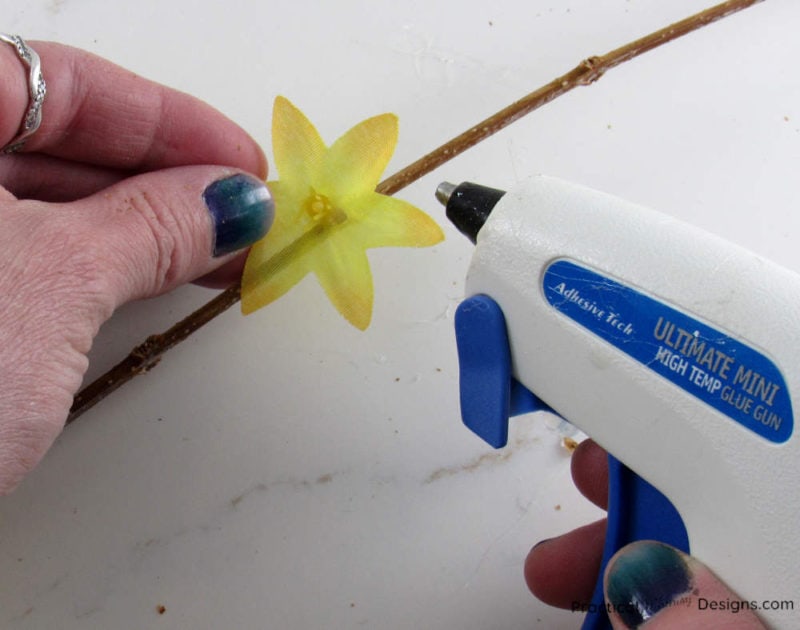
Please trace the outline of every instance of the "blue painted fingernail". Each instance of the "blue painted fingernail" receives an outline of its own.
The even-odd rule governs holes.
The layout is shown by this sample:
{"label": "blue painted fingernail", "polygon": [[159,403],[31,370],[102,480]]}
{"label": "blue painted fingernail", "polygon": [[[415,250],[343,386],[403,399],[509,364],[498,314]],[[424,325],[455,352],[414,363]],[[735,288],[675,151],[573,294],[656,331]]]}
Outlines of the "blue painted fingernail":
{"label": "blue painted fingernail", "polygon": [[635,629],[659,611],[693,588],[692,576],[684,559],[678,551],[667,545],[652,541],[645,541],[633,545],[616,557],[608,570],[606,585],[606,596],[611,607],[619,616],[628,628]]}
{"label": "blue painted fingernail", "polygon": [[203,193],[203,198],[213,220],[214,233],[213,256],[218,257],[237,251],[251,245],[263,237],[269,229],[274,218],[274,202],[265,184],[256,178],[241,173],[214,182],[207,187]]}

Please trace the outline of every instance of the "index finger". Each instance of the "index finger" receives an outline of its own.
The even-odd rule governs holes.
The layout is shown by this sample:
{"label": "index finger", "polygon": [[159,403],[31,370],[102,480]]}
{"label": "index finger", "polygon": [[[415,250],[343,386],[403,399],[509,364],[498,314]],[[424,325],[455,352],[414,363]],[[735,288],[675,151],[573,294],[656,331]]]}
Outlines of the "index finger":
{"label": "index finger", "polygon": [[608,509],[608,454],[590,438],[580,444],[572,455],[571,466],[571,473],[576,486],[581,493],[594,504],[603,509]]}
{"label": "index finger", "polygon": [[[47,88],[40,129],[27,141],[23,151],[34,151],[107,168],[142,171],[192,164],[219,164],[240,168],[266,178],[266,159],[263,152],[248,134],[218,111],[193,97],[150,81],[90,53],[71,47],[48,42],[27,42],[39,55]],[[27,71],[12,46],[0,43],[0,76],[5,77],[0,87],[0,146],[5,146],[18,132],[20,123],[28,107]]]}

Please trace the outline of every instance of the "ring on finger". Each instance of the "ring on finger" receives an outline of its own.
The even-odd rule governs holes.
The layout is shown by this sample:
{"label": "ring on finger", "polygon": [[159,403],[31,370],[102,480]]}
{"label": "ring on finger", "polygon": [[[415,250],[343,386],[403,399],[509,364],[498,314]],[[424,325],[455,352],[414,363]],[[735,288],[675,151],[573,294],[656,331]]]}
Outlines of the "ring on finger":
{"label": "ring on finger", "polygon": [[46,93],[46,85],[42,75],[40,57],[19,35],[11,35],[0,32],[0,40],[14,47],[23,64],[29,69],[28,83],[29,99],[29,104],[18,133],[13,139],[0,150],[3,153],[12,153],[21,149],[25,143],[39,128],[42,118],[42,107]]}

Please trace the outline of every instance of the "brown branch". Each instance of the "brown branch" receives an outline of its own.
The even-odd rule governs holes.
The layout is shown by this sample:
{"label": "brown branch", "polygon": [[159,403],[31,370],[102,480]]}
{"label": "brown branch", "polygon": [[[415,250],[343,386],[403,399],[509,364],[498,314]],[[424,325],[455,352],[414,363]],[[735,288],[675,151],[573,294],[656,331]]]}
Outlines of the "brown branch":
{"label": "brown branch", "polygon": [[135,347],[127,357],[83,389],[76,395],[66,422],[68,424],[134,377],[148,371],[157,365],[164,353],[188,337],[194,332],[238,302],[240,298],[240,284],[236,283],[161,334],[151,335],[141,344]]}
{"label": "brown branch", "polygon": [[729,0],[652,33],[603,55],[590,57],[568,72],[503,109],[409,165],[380,184],[376,190],[384,194],[392,194],[420,178],[464,151],[501,130],[515,121],[576,87],[589,85],[600,78],[605,72],[633,58],[709,24],[764,0]]}
{"label": "brown branch", "polygon": [[[379,193],[391,195],[534,110],[576,87],[588,85],[599,79],[605,72],[637,56],[763,0],[729,0],[627,44],[603,55],[587,58],[573,69],[517,101],[444,144],[380,183],[376,189]],[[149,336],[145,342],[138,346],[122,361],[76,395],[67,421],[67,425],[132,378],[151,369],[159,362],[164,353],[240,300],[241,285],[237,283],[161,334]]]}

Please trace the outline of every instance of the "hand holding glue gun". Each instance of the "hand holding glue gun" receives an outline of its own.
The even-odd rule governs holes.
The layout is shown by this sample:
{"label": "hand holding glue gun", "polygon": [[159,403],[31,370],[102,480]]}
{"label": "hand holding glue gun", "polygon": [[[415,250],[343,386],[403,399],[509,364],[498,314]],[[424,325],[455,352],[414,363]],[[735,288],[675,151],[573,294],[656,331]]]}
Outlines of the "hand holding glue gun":
{"label": "hand holding glue gun", "polygon": [[[525,563],[525,577],[531,591],[543,602],[578,613],[589,613],[588,617],[597,616],[601,611],[610,614],[613,628],[635,628],[648,619],[647,628],[669,630],[704,629],[715,627],[736,630],[751,630],[764,627],[754,612],[762,603],[747,600],[732,591],[707,567],[696,559],[672,547],[655,542],[635,542],[627,545],[608,562],[605,580],[606,598],[601,607],[589,604],[596,580],[604,575],[600,571],[606,527],[606,518],[557,537],[540,542],[531,550]],[[572,455],[573,478],[580,491],[590,500],[603,509],[608,508],[608,477],[607,454],[591,440],[584,440]]]}
{"label": "hand holding glue gun", "polygon": [[[795,368],[800,349],[796,323],[800,318],[800,276],[696,228],[607,195],[541,175],[506,193],[472,184],[442,184],[437,191],[451,221],[477,244],[466,281],[467,296],[456,316],[463,421],[496,449],[506,445],[509,415],[549,408],[579,427],[609,452],[608,521],[602,565],[604,570],[615,552],[633,541],[656,540],[671,546],[641,543],[613,561],[605,578],[610,603],[632,606],[630,615],[610,610],[615,627],[635,627],[666,607],[685,593],[701,622],[714,623],[714,615],[726,613],[726,623],[757,623],[757,618],[777,627],[797,627],[798,612],[791,609],[792,598],[800,589],[800,550],[795,542],[794,520],[800,507],[800,445],[792,427],[800,374]],[[573,558],[583,550],[564,551],[563,543],[546,542],[531,553],[527,569],[535,590],[549,591],[535,580],[540,558]],[[601,570],[584,627],[608,627]],[[576,454],[577,479],[587,461],[596,472],[599,449],[589,444]],[[578,545],[602,538],[602,524],[575,536]],[[724,588],[697,559],[723,578],[736,595]],[[635,580],[647,566],[653,588]],[[596,483],[588,495],[602,505],[604,498]],[[553,587],[553,602],[567,592]]]}

